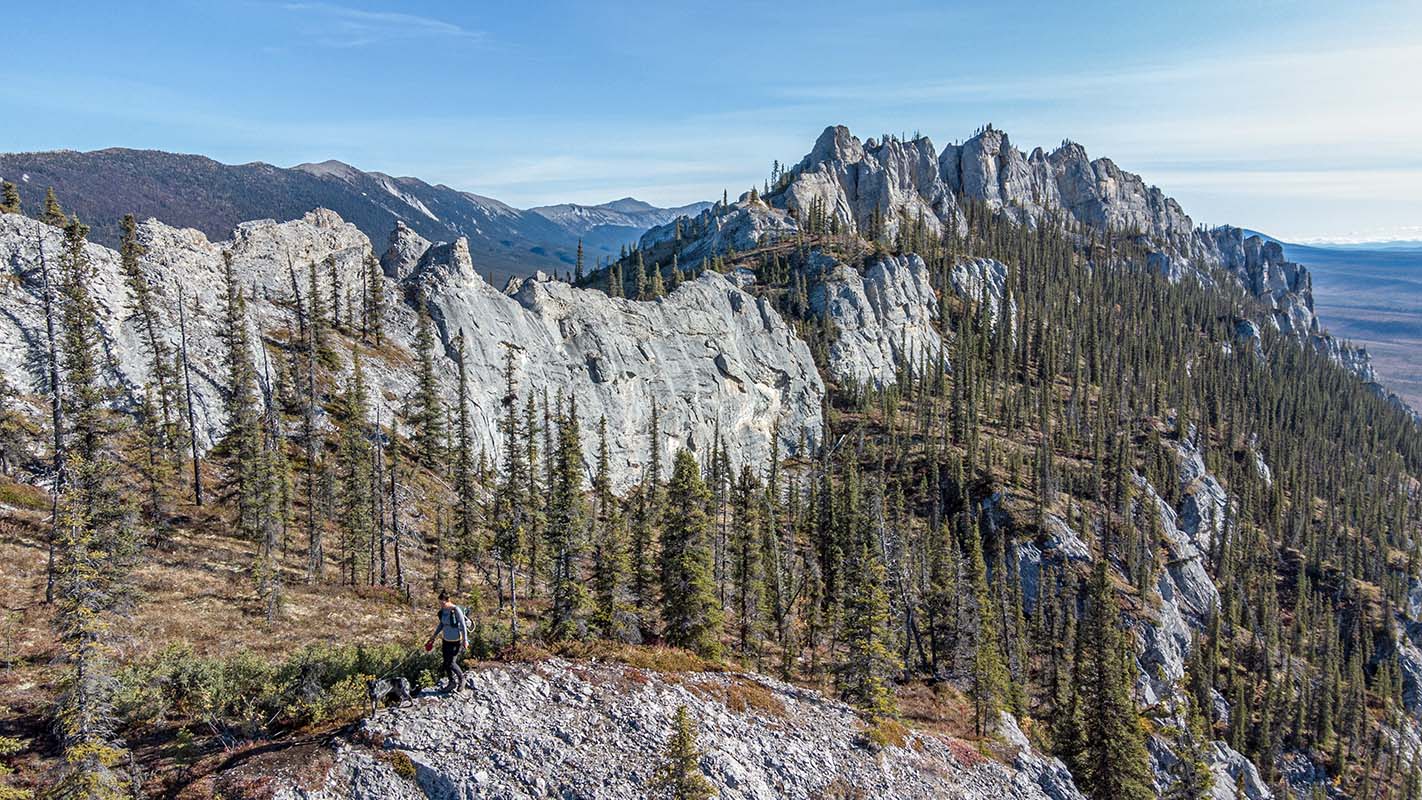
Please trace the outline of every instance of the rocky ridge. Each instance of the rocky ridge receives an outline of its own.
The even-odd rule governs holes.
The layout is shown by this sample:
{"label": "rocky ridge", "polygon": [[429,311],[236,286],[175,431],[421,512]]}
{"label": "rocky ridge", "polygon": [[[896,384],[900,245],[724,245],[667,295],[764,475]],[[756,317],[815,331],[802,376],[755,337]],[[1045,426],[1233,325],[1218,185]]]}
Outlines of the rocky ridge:
{"label": "rocky ridge", "polygon": [[[576,399],[586,441],[593,441],[598,420],[607,417],[614,477],[620,487],[638,480],[651,446],[647,434],[653,404],[661,415],[666,459],[681,445],[708,450],[719,431],[736,463],[763,463],[770,456],[772,432],[779,426],[782,454],[821,438],[824,389],[808,349],[772,308],[713,272],[686,284],[656,303],[619,300],[550,280],[527,281],[511,296],[492,288],[474,269],[466,241],[429,245],[410,230],[397,228],[384,265],[398,280],[387,281],[387,337],[397,353],[413,353],[418,311],[409,299],[423,291],[440,338],[438,373],[452,397],[457,337],[463,336],[473,395],[470,408],[475,442],[497,458],[497,419],[502,410],[504,342],[514,345],[515,376],[524,391]],[[275,336],[294,324],[286,302],[305,295],[308,264],[317,263],[324,293],[332,277],[349,296],[372,249],[366,235],[331,211],[319,209],[291,222],[256,221],[240,224],[228,241],[213,243],[197,230],[173,228],[151,219],[140,225],[139,238],[147,250],[140,267],[155,288],[166,337],[177,347],[179,296],[187,307],[198,436],[208,446],[223,428],[224,352],[219,336],[222,253],[231,253],[239,283],[249,291],[251,332]],[[40,254],[57,270],[62,232],[21,215],[0,214],[0,256],[13,279],[0,286],[0,373],[25,392],[42,394],[44,333]],[[132,401],[149,375],[116,252],[92,243],[85,249],[94,267],[93,289],[110,366],[108,379]],[[368,354],[365,370],[379,411],[388,424],[414,388],[409,368]],[[267,385],[276,368],[266,348],[259,348],[259,369]]]}
{"label": "rocky ridge", "polygon": [[[1010,766],[982,756],[973,746],[945,735],[910,731],[902,744],[874,745],[856,711],[815,692],[756,675],[720,672],[663,674],[606,662],[549,661],[483,666],[467,676],[470,691],[460,696],[424,696],[408,707],[381,710],[363,722],[353,744],[342,745],[324,784],[305,790],[286,789],[279,797],[330,800],[491,797],[519,800],[554,796],[604,800],[646,796],[677,706],[685,705],[696,724],[701,767],[723,800],[765,800],[838,796],[836,792],[909,799],[951,797],[967,800],[1084,800],[1059,761],[1036,754],[1008,715],[999,730]],[[414,778],[401,778],[392,767],[392,753],[409,757]]]}
{"label": "rocky ridge", "polygon": [[467,237],[481,271],[499,283],[511,275],[527,275],[537,270],[561,273],[572,271],[580,239],[589,268],[597,259],[612,257],[649,227],[700,209],[701,203],[666,210],[628,198],[596,206],[563,205],[521,210],[495,199],[414,178],[363,170],[335,159],[283,168],[266,163],[224,164],[202,156],[149,150],[113,148],[89,152],[0,153],[0,176],[17,184],[27,209],[40,209],[46,187],[53,187],[66,208],[94,226],[93,241],[115,247],[119,239],[118,219],[125,213],[158,218],[173,226],[197,228],[216,241],[242,221],[266,218],[293,222],[317,206],[331,209],[377,242],[399,221],[432,241]]}
{"label": "rocky ridge", "polygon": [[1311,280],[1306,267],[1286,260],[1279,245],[1233,227],[1205,228],[1197,226],[1176,201],[1107,158],[1091,159],[1081,145],[1068,141],[1049,153],[1037,148],[1026,154],[1012,144],[1007,134],[989,125],[961,144],[951,144],[938,151],[926,136],[861,140],[843,126],[827,127],[807,155],[762,198],[747,194],[730,207],[718,205],[698,214],[647,231],[640,241],[644,250],[672,243],[683,265],[796,236],[804,219],[823,213],[841,230],[863,232],[878,224],[882,237],[892,242],[902,227],[921,224],[931,233],[963,229],[965,203],[978,203],[1025,225],[1056,224],[1136,239],[1151,248],[1150,265],[1176,281],[1188,276],[1214,284],[1213,270],[1222,270],[1263,307],[1257,321],[1320,351],[1368,383],[1378,386],[1367,353],[1327,334],[1314,313]]}

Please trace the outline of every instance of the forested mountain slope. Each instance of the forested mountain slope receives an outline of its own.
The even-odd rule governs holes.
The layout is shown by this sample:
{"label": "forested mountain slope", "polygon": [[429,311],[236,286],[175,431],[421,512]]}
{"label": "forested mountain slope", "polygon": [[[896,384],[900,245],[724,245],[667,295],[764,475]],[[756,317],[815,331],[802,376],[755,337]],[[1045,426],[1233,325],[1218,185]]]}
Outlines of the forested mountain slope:
{"label": "forested mountain slope", "polygon": [[[413,709],[379,714],[354,745],[317,746],[326,796],[366,797],[375,778],[441,797],[518,784],[535,746],[582,758],[587,741],[550,741],[541,716],[587,702],[614,721],[619,691],[672,693],[649,717],[596,746],[627,754],[623,778],[647,774],[650,745],[671,731],[677,685],[724,664],[835,693],[861,716],[836,725],[823,748],[837,753],[855,724],[910,786],[959,778],[975,748],[1010,764],[981,795],[1135,797],[1415,796],[1422,696],[1418,571],[1422,434],[1410,413],[1371,384],[1366,358],[1329,337],[1313,314],[1308,271],[1237,229],[1198,230],[1171,200],[1074,145],[1024,157],[991,128],[939,154],[927,140],[864,142],[831,127],[802,162],[741,197],[649,231],[638,248],[573,287],[542,275],[499,292],[478,278],[465,243],[438,245],[398,228],[382,250],[329,210],[293,222],[245,224],[225,243],[153,223],[127,225],[119,252],[83,243],[83,228],[51,208],[42,220],[0,215],[0,252],[6,256],[4,463],[10,553],[25,569],[24,666],[3,686],[13,726],[30,734],[29,763],[59,765],[36,780],[218,792],[203,770],[249,762],[223,750],[360,714],[362,676],[401,672],[419,684],[433,664],[380,636],[362,649],[334,644],[249,660],[183,634],[155,634],[143,565],[191,558],[244,579],[194,578],[193,596],[231,596],[246,629],[289,638],[333,597],[369,618],[401,618],[443,584],[474,609],[476,653],[542,664],[558,695],[499,699],[500,665],[474,700],[422,698]],[[749,758],[716,706],[689,704],[707,754],[696,763],[726,796],[756,796],[726,764]],[[479,732],[495,713],[522,726],[516,740],[455,733],[481,769],[456,768],[426,742],[440,730]],[[861,757],[846,749],[844,759],[784,791],[794,797],[853,792]],[[670,677],[598,677],[590,658],[627,662]],[[59,683],[40,678],[48,625],[60,632]],[[721,688],[715,702],[739,715],[756,701]],[[36,731],[59,689],[57,737]],[[787,747],[809,747],[815,731],[789,731]],[[297,777],[256,771],[290,790]],[[184,637],[198,653],[161,648]],[[577,660],[543,661],[541,646]]]}
{"label": "forested mountain slope", "polygon": [[27,208],[40,208],[47,187],[65,197],[71,211],[91,224],[91,239],[113,247],[122,235],[117,221],[126,213],[142,220],[152,217],[178,228],[196,228],[212,239],[226,237],[239,222],[269,218],[281,222],[296,220],[315,208],[331,209],[375,241],[384,237],[399,220],[433,242],[466,237],[484,275],[500,284],[511,275],[526,276],[538,270],[561,273],[573,271],[582,239],[588,263],[615,255],[648,228],[702,206],[662,209],[628,198],[597,206],[566,205],[523,211],[494,199],[411,178],[364,171],[335,160],[284,168],[258,162],[230,166],[202,156],[113,147],[91,152],[0,153],[0,177],[15,183]]}

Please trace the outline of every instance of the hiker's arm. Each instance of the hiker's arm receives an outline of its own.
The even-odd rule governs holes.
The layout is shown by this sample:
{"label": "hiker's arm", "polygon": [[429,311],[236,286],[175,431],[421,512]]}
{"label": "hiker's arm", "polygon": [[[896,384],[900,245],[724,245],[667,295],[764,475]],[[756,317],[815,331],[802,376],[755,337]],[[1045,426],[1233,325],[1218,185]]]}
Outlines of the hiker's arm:
{"label": "hiker's arm", "polygon": [[427,641],[427,645],[432,644],[442,631],[443,626],[443,622],[439,621],[436,625],[432,633]]}

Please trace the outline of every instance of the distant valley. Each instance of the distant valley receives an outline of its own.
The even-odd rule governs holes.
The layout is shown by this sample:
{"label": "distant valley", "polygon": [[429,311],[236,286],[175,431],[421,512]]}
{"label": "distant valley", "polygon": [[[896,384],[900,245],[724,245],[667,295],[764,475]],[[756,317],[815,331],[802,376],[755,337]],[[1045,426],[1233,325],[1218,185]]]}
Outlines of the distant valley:
{"label": "distant valley", "polygon": [[1416,409],[1422,408],[1422,242],[1367,245],[1305,245],[1282,243],[1288,258],[1307,265],[1312,271],[1316,309],[1325,326],[1336,335],[1368,349],[1381,381]]}

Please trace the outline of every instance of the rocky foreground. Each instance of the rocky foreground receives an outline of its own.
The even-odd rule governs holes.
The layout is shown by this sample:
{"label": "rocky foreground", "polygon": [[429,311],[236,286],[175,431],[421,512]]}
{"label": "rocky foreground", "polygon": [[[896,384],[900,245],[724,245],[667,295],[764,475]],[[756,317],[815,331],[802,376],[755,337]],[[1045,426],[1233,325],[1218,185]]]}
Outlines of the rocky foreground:
{"label": "rocky foreground", "polygon": [[677,707],[685,704],[696,723],[703,770],[723,800],[839,797],[1075,800],[1082,798],[1061,762],[1036,754],[1008,717],[994,746],[1013,762],[1010,766],[982,755],[974,744],[940,734],[911,730],[901,744],[874,745],[863,720],[849,707],[817,693],[759,676],[731,673],[658,673],[609,662],[551,660],[497,665],[475,671],[469,678],[471,690],[460,696],[425,695],[408,706],[383,709],[364,721],[350,741],[340,740],[326,773],[281,786],[276,797],[330,800],[378,800],[386,798],[579,798],[601,800],[646,797]]}

